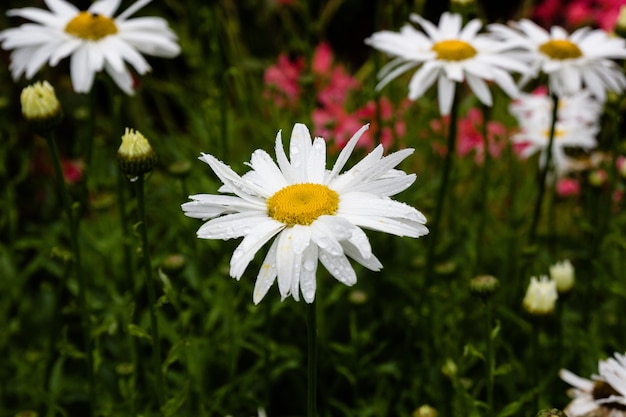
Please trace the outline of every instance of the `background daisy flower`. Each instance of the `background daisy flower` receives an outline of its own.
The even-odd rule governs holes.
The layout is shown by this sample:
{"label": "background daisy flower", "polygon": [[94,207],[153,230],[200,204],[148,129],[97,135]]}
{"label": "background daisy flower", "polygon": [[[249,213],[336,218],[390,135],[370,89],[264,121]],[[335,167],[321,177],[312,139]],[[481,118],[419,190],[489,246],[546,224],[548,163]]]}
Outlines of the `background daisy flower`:
{"label": "background daisy flower", "polygon": [[124,62],[129,63],[137,73],[144,74],[152,69],[142,54],[171,58],[181,53],[176,36],[164,19],[157,17],[128,18],[152,0],[138,0],[116,18],[112,17],[120,6],[121,0],[97,0],[85,11],[81,11],[71,4],[63,0],[44,0],[49,10],[29,7],[9,10],[6,14],[24,18],[33,22],[0,32],[0,43],[5,50],[12,50],[10,67],[13,78],[17,80],[23,75],[30,80],[46,62],[55,67],[63,58],[71,56],[70,67],[72,84],[75,91],[82,93],[90,91],[96,73],[105,70],[125,93],[133,94],[132,76]]}
{"label": "background daisy flower", "polygon": [[592,375],[590,379],[581,377],[566,369],[560,369],[559,374],[561,379],[572,386],[567,393],[573,399],[564,410],[569,417],[580,417],[594,415],[614,417],[622,417],[626,415],[626,356],[616,352],[613,358],[598,361],[598,375]]}
{"label": "background daisy flower", "polygon": [[492,96],[487,83],[492,80],[510,96],[515,97],[519,92],[510,72],[524,72],[528,69],[523,62],[507,52],[512,46],[509,42],[497,40],[486,34],[478,34],[483,24],[477,19],[470,21],[463,28],[461,15],[446,12],[442,14],[438,26],[413,13],[409,19],[419,24],[425,32],[419,31],[412,26],[407,24],[401,28],[400,32],[384,31],[377,32],[366,39],[365,43],[394,57],[392,61],[383,67],[378,75],[380,79],[379,89],[406,71],[421,66],[409,82],[409,99],[414,100],[422,96],[429,87],[437,81],[440,113],[446,115],[450,113],[455,91],[455,83],[467,82],[470,88],[482,103],[492,106]]}
{"label": "background daisy flower", "polygon": [[213,239],[244,238],[233,254],[230,263],[230,275],[238,280],[259,249],[274,238],[257,277],[253,298],[255,303],[259,303],[277,278],[282,300],[290,295],[299,301],[300,291],[307,304],[314,300],[316,289],[316,271],[319,260],[335,279],[349,286],[356,282],[356,274],[347,257],[376,272],[383,266],[372,253],[369,241],[362,228],[417,238],[428,233],[425,216],[414,208],[389,198],[409,187],[415,180],[415,175],[394,169],[400,162],[413,153],[413,149],[405,149],[384,157],[381,144],[347,172],[340,173],[361,136],[369,126],[364,126],[356,132],[341,152],[332,170],[326,170],[326,142],[319,137],[312,141],[309,131],[303,124],[296,124],[292,132],[288,158],[284,150],[280,131],[276,139],[276,163],[263,149],[253,152],[249,165],[251,170],[242,177],[212,155],[203,154],[200,159],[208,164],[224,184],[218,191],[235,195],[200,194],[191,196],[192,201],[182,205],[184,213],[190,217],[208,220],[197,232],[198,238]]}
{"label": "background daisy flower", "polygon": [[550,90],[559,97],[575,93],[586,87],[600,102],[605,100],[607,89],[619,93],[626,87],[626,78],[618,65],[612,60],[626,58],[626,40],[616,37],[610,37],[607,32],[600,29],[592,30],[588,27],[583,27],[570,34],[560,26],[552,26],[549,32],[528,19],[523,19],[513,24],[513,28],[500,24],[493,24],[488,26],[491,32],[506,41],[516,44],[528,53],[523,57],[529,62],[532,71],[520,80],[522,84],[542,72],[548,75]]}

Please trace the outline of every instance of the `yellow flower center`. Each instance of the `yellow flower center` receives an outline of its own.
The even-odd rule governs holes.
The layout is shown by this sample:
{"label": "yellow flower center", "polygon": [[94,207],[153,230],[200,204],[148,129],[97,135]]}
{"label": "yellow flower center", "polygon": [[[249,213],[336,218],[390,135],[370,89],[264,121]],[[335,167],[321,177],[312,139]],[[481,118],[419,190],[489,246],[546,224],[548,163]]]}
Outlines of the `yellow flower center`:
{"label": "yellow flower center", "polygon": [[324,185],[312,183],[302,183],[287,186],[277,192],[267,200],[268,213],[270,217],[289,226],[293,226],[297,224],[304,225],[309,225],[315,221],[319,216],[326,215],[333,215],[337,211],[339,202],[339,197],[338,193]]}
{"label": "yellow flower center", "polygon": [[554,39],[556,40],[551,40],[539,46],[539,51],[542,53],[553,59],[560,60],[572,59],[581,57],[582,53],[578,46],[574,43],[568,40],[562,39]]}
{"label": "yellow flower center", "polygon": [[[562,129],[555,129],[554,135],[554,139],[555,141],[561,139],[565,136],[565,131]],[[545,138],[549,140],[550,136],[550,130],[545,130],[544,132]]]}
{"label": "yellow flower center", "polygon": [[96,41],[108,36],[119,32],[114,22],[111,18],[97,14],[93,14],[86,11],[81,11],[78,15],[68,22],[65,28],[65,32],[71,35],[79,37],[86,40]]}
{"label": "yellow flower center", "polygon": [[452,61],[462,61],[470,58],[476,55],[476,50],[469,43],[459,40],[445,40],[436,43],[432,46],[432,50],[437,54],[437,58],[441,60]]}

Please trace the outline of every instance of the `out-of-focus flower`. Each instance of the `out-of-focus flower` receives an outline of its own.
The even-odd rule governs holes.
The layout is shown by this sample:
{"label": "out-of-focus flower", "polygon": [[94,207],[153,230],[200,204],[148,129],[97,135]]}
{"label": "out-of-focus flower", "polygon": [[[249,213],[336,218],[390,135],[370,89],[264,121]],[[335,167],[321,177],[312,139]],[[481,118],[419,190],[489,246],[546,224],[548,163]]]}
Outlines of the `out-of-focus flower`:
{"label": "out-of-focus flower", "polygon": [[556,282],[557,291],[560,293],[564,293],[570,291],[574,284],[575,278],[575,272],[574,268],[569,259],[567,259],[556,263],[550,266],[549,270],[550,274],[550,278]]}
{"label": "out-of-focus flower", "polygon": [[436,409],[427,404],[425,404],[416,409],[413,414],[413,417],[437,417],[438,413]]}
{"label": "out-of-focus flower", "polygon": [[61,121],[63,114],[61,106],[58,100],[53,87],[46,81],[41,82],[37,82],[23,89],[20,96],[22,114],[28,123],[37,131],[43,131],[48,130],[58,125]]}
{"label": "out-of-focus flower", "polygon": [[523,308],[529,313],[533,315],[545,315],[551,313],[554,309],[558,294],[556,286],[556,282],[550,279],[546,276],[541,276],[538,280],[537,277],[532,277],[523,301]]}
{"label": "out-of-focus flower", "polygon": [[622,92],[626,86],[626,79],[622,70],[613,60],[626,58],[626,40],[609,36],[607,32],[600,29],[592,30],[587,27],[579,29],[570,34],[563,27],[553,26],[548,32],[530,20],[524,19],[512,24],[514,28],[499,24],[492,24],[488,26],[495,35],[508,42],[516,45],[527,52],[526,57],[533,71],[523,76],[519,83],[523,84],[541,73],[547,74],[550,91],[560,97],[575,94],[585,87],[598,99],[603,102],[606,97],[606,90]]}
{"label": "out-of-focus flower", "polygon": [[580,377],[568,370],[562,368],[559,373],[560,378],[572,386],[568,393],[572,400],[564,410],[569,417],[585,417],[593,415],[612,417],[626,417],[626,356],[615,352],[614,357],[598,361],[598,374],[592,375],[590,379]]}
{"label": "out-of-focus flower", "polygon": [[24,74],[29,80],[46,62],[55,67],[62,59],[71,55],[70,65],[72,85],[75,91],[82,93],[90,91],[96,73],[105,70],[125,93],[133,94],[132,76],[125,64],[125,60],[141,75],[152,69],[142,54],[171,58],[180,53],[180,48],[176,41],[176,36],[164,19],[156,17],[128,18],[151,0],[138,0],[118,16],[113,17],[120,4],[120,0],[100,0],[93,2],[86,11],[81,11],[64,0],[45,0],[48,10],[29,7],[9,10],[7,14],[11,16],[18,16],[34,22],[0,32],[0,40],[4,49],[12,50],[10,67],[13,78],[18,79]]}
{"label": "out-of-focus flower", "polygon": [[263,93],[265,98],[272,100],[277,106],[291,108],[295,107],[298,102],[300,94],[299,78],[304,66],[304,61],[302,58],[290,59],[284,54],[280,54],[276,64],[267,68],[264,74],[264,81],[266,88]]}
{"label": "out-of-focus flower", "polygon": [[68,159],[62,159],[61,162],[63,173],[66,183],[71,184],[75,184],[79,182],[82,178],[84,170],[84,161],[81,159],[76,160]]}
{"label": "out-of-focus flower", "polygon": [[[552,149],[552,162],[555,168],[557,177],[561,177],[568,172],[576,170],[579,163],[565,152],[565,148],[578,148],[589,151],[597,146],[596,137],[599,130],[599,121],[601,106],[587,91],[582,91],[572,96],[559,99],[559,105]],[[511,103],[509,107],[510,113],[518,120],[519,130],[510,137],[516,146],[521,157],[526,158],[540,151],[540,167],[545,166],[550,135],[553,100],[546,95],[539,93],[533,94],[521,94],[519,98]]]}
{"label": "out-of-focus flower", "polygon": [[578,195],[580,194],[580,183],[578,179],[565,177],[557,180],[556,186],[556,193],[561,197],[568,197]]}
{"label": "out-of-focus flower", "polygon": [[[482,133],[483,118],[482,113],[479,109],[474,107],[468,110],[466,115],[458,121],[457,147],[456,148],[458,155],[463,157],[473,153],[475,162],[482,165],[485,155],[485,145]],[[505,139],[507,135],[507,130],[504,125],[496,121],[489,121],[487,124],[487,138],[489,155],[494,158],[498,158],[506,145]],[[430,124],[433,131],[445,137],[449,124],[449,117],[446,116],[441,119],[433,119]],[[442,147],[440,152],[445,154],[446,149]]]}
{"label": "out-of-focus flower", "polygon": [[470,293],[481,298],[485,298],[489,296],[495,292],[499,286],[499,280],[495,277],[491,275],[481,275],[471,279],[469,285]]}
{"label": "out-of-focus flower", "polygon": [[415,100],[423,95],[430,86],[437,82],[439,107],[442,115],[449,115],[455,93],[455,84],[466,81],[470,88],[480,101],[488,106],[492,106],[492,96],[487,83],[493,81],[510,96],[515,97],[519,92],[510,72],[527,72],[527,66],[513,55],[507,54],[516,44],[506,41],[499,41],[488,35],[478,33],[482,26],[480,20],[476,19],[469,22],[462,28],[462,15],[443,12],[438,26],[413,13],[409,18],[420,25],[425,33],[419,31],[407,24],[401,28],[400,32],[384,31],[376,32],[365,40],[367,44],[396,58],[383,67],[379,74],[380,81],[377,88],[380,89],[403,73],[417,67],[421,67],[412,77],[409,83],[409,99]]}
{"label": "out-of-focus flower", "polygon": [[414,150],[405,149],[383,157],[383,147],[379,146],[348,171],[340,173],[367,126],[363,126],[344,147],[332,169],[326,170],[326,141],[318,137],[313,142],[306,126],[296,123],[292,132],[288,159],[283,147],[280,131],[276,139],[276,162],[263,150],[253,152],[249,165],[252,169],[241,177],[212,155],[203,154],[200,159],[208,164],[224,184],[218,191],[235,195],[217,195],[203,194],[191,196],[192,201],[181,205],[186,216],[208,220],[197,232],[198,237],[208,239],[230,239],[244,237],[233,253],[230,264],[230,276],[239,279],[259,249],[273,239],[256,280],[253,301],[259,303],[277,279],[282,300],[290,295],[297,301],[301,295],[308,304],[314,301],[316,290],[316,272],[319,260],[334,278],[346,285],[353,285],[356,281],[356,274],[347,257],[372,270],[378,270],[383,266],[373,254],[367,237],[362,228],[376,230],[401,236],[419,237],[428,233],[425,217],[414,208],[389,198],[409,187],[416,177],[394,168]]}

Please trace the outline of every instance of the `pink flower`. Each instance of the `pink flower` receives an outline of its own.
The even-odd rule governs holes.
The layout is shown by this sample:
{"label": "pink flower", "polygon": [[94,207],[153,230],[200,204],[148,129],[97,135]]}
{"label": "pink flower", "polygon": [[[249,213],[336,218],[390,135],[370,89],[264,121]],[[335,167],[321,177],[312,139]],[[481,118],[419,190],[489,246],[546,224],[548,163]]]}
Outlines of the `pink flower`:
{"label": "pink flower", "polygon": [[264,92],[264,97],[273,101],[279,107],[283,108],[287,107],[291,108],[295,107],[299,99],[300,93],[299,79],[304,67],[304,61],[301,57],[291,60],[284,54],[280,54],[276,64],[267,68],[264,74],[264,81],[266,88]]}
{"label": "pink flower", "polygon": [[67,184],[74,184],[78,183],[81,179],[84,171],[84,163],[82,159],[73,160],[67,159],[63,159],[61,162],[63,173],[64,179]]}
{"label": "pink flower", "polygon": [[[470,109],[465,117],[459,120],[458,125],[457,148],[457,154],[462,157],[474,152],[474,159],[477,164],[482,164],[484,160],[484,142],[482,133],[483,123],[482,112],[476,107]],[[506,128],[500,123],[490,120],[487,124],[487,132],[488,152],[494,158],[498,158],[505,146]],[[442,119],[434,119],[431,123],[431,129],[442,136],[447,134],[449,120],[449,116]],[[438,151],[445,153],[445,147],[440,147]]]}
{"label": "pink flower", "polygon": [[575,196],[580,194],[580,184],[579,180],[572,178],[565,177],[558,180],[556,184],[556,192],[558,196],[562,197],[566,197]]}

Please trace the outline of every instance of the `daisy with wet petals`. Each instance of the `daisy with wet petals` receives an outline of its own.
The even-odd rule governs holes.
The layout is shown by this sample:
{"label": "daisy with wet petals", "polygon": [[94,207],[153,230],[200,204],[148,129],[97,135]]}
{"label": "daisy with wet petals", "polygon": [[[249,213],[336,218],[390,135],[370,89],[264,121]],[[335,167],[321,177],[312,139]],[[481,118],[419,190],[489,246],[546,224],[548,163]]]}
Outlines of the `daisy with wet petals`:
{"label": "daisy with wet petals", "polygon": [[306,126],[297,123],[292,131],[288,158],[284,150],[280,131],[276,139],[276,162],[264,150],[257,150],[252,154],[249,172],[241,176],[212,155],[204,154],[199,158],[207,163],[224,184],[218,191],[229,195],[200,194],[191,196],[192,201],[181,205],[186,216],[208,220],[197,232],[199,238],[224,240],[243,237],[242,241],[233,253],[230,264],[230,275],[238,280],[257,252],[273,239],[257,277],[253,298],[255,303],[259,303],[277,279],[281,299],[291,296],[298,301],[301,293],[307,303],[313,302],[316,290],[316,272],[319,260],[334,278],[346,285],[353,285],[356,281],[356,274],[347,257],[375,272],[383,266],[373,254],[369,241],[362,228],[417,238],[428,233],[425,216],[414,208],[389,198],[409,187],[415,180],[415,176],[394,168],[414,150],[406,149],[384,156],[380,145],[352,168],[341,173],[358,140],[367,129],[366,124],[347,143],[331,170],[326,170],[326,141],[320,137],[312,139]]}
{"label": "daisy with wet petals", "polygon": [[120,6],[121,0],[100,0],[93,2],[86,11],[82,11],[64,0],[44,0],[49,10],[30,7],[10,10],[6,14],[27,19],[33,22],[0,32],[0,41],[3,49],[12,50],[10,67],[13,78],[18,79],[23,75],[30,80],[46,62],[51,66],[55,66],[63,59],[70,56],[70,68],[72,84],[75,91],[81,93],[90,91],[96,73],[105,70],[119,87],[127,94],[133,94],[133,80],[126,63],[130,64],[137,73],[144,74],[152,69],[142,54],[171,58],[179,54],[180,50],[176,36],[164,19],[156,17],[128,18],[152,0],[138,0],[118,16],[112,17]]}
{"label": "daisy with wet petals", "polygon": [[565,369],[561,369],[559,373],[560,378],[572,386],[568,393],[572,400],[564,410],[569,417],[586,417],[591,416],[614,417],[626,417],[626,356],[615,352],[614,357],[598,361],[598,374],[592,375],[590,379],[580,377]]}
{"label": "daisy with wet petals", "polygon": [[384,31],[377,32],[365,40],[367,44],[394,57],[379,73],[379,89],[403,73],[416,67],[421,67],[412,77],[409,83],[409,99],[414,100],[422,96],[437,80],[439,106],[442,116],[450,113],[455,92],[455,83],[467,82],[470,88],[480,101],[488,106],[492,106],[492,96],[487,83],[493,81],[510,96],[515,97],[519,92],[510,72],[526,72],[528,69],[525,63],[508,53],[512,45],[485,34],[478,34],[483,24],[477,19],[470,21],[463,28],[461,15],[446,12],[442,14],[438,26],[415,14],[410,15],[410,20],[420,25],[424,33],[407,24],[401,28],[400,32]]}
{"label": "daisy with wet petals", "polygon": [[564,29],[555,25],[548,31],[529,20],[524,19],[512,24],[513,28],[500,24],[493,24],[488,27],[494,34],[504,40],[517,45],[521,49],[526,51],[525,56],[531,66],[532,72],[521,79],[521,84],[537,76],[539,72],[547,74],[550,91],[560,97],[578,92],[585,86],[599,101],[604,101],[608,90],[620,93],[626,86],[626,79],[622,70],[613,60],[626,58],[626,40],[616,37],[612,37],[606,32],[600,29],[593,30],[588,27],[580,28],[570,34]]}

